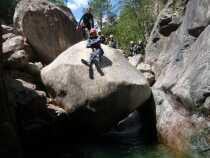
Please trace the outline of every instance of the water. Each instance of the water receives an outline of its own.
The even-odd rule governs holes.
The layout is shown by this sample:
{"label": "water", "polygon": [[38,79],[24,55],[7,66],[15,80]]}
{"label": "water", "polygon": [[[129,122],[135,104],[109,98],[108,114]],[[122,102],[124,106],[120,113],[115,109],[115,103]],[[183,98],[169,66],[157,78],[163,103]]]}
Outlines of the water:
{"label": "water", "polygon": [[95,141],[91,143],[86,143],[78,144],[76,148],[77,152],[77,157],[82,158],[191,158],[188,156],[184,155],[176,153],[175,153],[168,148],[163,145],[159,144],[153,145],[145,145],[144,138],[142,134],[141,135],[141,130],[142,126],[139,122],[141,118],[140,117],[137,113],[132,113],[128,118],[124,120],[116,127],[96,141]]}
{"label": "water", "polygon": [[114,145],[106,144],[86,144],[80,148],[81,153],[80,153],[79,157],[84,158],[186,158],[186,156],[177,155],[164,146],[163,145],[147,146],[141,146],[143,145],[137,146],[123,146],[118,144]]}

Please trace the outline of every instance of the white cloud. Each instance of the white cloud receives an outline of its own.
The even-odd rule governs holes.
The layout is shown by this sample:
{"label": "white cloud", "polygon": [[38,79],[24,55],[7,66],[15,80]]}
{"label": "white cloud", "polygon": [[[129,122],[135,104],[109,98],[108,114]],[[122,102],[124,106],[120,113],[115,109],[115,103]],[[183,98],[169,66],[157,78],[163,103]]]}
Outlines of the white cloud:
{"label": "white cloud", "polygon": [[88,0],[73,0],[73,2],[79,6],[84,7],[88,5]]}
{"label": "white cloud", "polygon": [[72,1],[69,0],[67,3],[67,7],[68,7],[72,10],[77,10],[78,8],[82,8],[87,7],[88,3],[88,0],[70,0]]}
{"label": "white cloud", "polygon": [[76,10],[80,7],[79,6],[73,3],[68,2],[67,4],[68,5],[66,6],[72,10]]}

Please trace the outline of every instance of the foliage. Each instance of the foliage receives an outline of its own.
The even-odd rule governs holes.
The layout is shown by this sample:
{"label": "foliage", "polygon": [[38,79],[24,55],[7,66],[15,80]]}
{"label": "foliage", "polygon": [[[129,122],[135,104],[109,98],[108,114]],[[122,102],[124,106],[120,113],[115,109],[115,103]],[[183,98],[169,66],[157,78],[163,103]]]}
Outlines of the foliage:
{"label": "foliage", "polygon": [[115,23],[111,24],[113,25],[107,24],[103,29],[104,34],[113,34],[117,40],[120,47],[124,49],[128,47],[129,42],[132,41],[144,40],[145,38],[145,33],[150,31],[152,27],[153,23],[153,18],[151,12],[152,0],[124,0],[120,2],[120,7],[121,13],[120,11],[119,16]]}
{"label": "foliage", "polygon": [[103,26],[103,19],[107,16],[111,15],[111,8],[112,10],[111,0],[89,0],[89,6],[92,8],[93,12],[94,15],[98,23],[100,28],[104,27]]}
{"label": "foliage", "polygon": [[64,2],[64,0],[48,0],[51,2],[57,5],[65,5]]}

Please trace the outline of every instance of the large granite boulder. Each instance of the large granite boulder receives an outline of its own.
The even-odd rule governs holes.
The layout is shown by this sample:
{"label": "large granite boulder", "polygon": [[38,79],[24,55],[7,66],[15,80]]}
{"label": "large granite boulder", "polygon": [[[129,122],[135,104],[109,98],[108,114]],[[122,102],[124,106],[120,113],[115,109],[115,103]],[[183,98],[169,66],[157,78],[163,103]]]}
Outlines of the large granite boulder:
{"label": "large granite boulder", "polygon": [[[163,99],[159,102],[163,102],[164,106],[158,107],[157,105],[157,114],[158,116],[157,123],[160,135],[168,145],[183,151],[188,152],[188,149],[194,148],[200,153],[209,151],[210,146],[209,139],[210,128],[209,123],[209,96],[210,92],[209,88],[210,82],[209,70],[210,56],[210,46],[209,42],[210,30],[210,15],[208,9],[210,6],[210,1],[206,0],[201,1],[193,0],[188,0],[183,6],[181,10],[183,11],[182,23],[177,28],[177,29],[167,36],[161,34],[157,27],[153,30],[158,36],[151,34],[151,42],[147,45],[146,60],[149,63],[153,65],[157,80],[154,86],[159,91]],[[197,144],[193,145],[196,141],[204,141]],[[193,138],[198,139],[194,141]],[[196,137],[200,135],[200,138]]]}
{"label": "large granite boulder", "polygon": [[14,24],[16,29],[20,34],[24,35],[37,52],[40,58],[43,62],[48,63],[55,59],[58,55],[70,46],[80,41],[82,37],[80,33],[74,31],[77,23],[73,15],[70,10],[66,11],[66,9],[63,9],[45,0],[32,1],[30,0],[21,0],[17,5],[14,16]]}
{"label": "large granite boulder", "polygon": [[[88,60],[90,54],[92,50],[86,48],[86,41],[83,41],[66,50],[48,66],[42,69],[41,74],[43,82],[48,88],[50,93],[59,101],[61,106],[69,113],[70,120],[73,120],[74,123],[68,125],[71,126],[75,125],[78,128],[85,128],[86,132],[90,131],[101,132],[106,130],[125,117],[125,116],[139,107],[150,97],[151,93],[150,89],[146,80],[141,73],[137,71],[134,67],[130,65],[126,59],[121,55],[119,51],[103,45],[102,47],[105,53],[101,65],[101,71],[97,72],[96,68],[93,67],[93,80],[89,76],[89,67],[82,63],[81,59]],[[104,75],[100,74],[102,70]]]}

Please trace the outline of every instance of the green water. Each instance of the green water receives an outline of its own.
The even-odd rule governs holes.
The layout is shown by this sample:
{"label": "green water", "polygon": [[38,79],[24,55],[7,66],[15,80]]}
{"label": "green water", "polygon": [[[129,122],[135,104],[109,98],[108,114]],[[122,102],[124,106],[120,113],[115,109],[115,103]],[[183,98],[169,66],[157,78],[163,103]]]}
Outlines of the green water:
{"label": "green water", "polygon": [[176,153],[175,153],[165,146],[163,145],[158,144],[154,145],[145,145],[145,138],[143,134],[142,136],[141,129],[142,131],[141,116],[137,113],[133,113],[133,114],[123,121],[122,122],[120,126],[115,128],[108,133],[104,136],[95,141],[95,143],[90,143],[78,144],[76,148],[78,150],[78,154],[77,157],[82,158],[191,158],[191,157],[184,155]]}
{"label": "green water", "polygon": [[111,145],[96,145],[90,144],[82,147],[80,151],[81,152],[79,157],[86,158],[189,158],[188,156],[180,155],[181,154],[178,155],[174,153],[164,146],[163,145],[149,146],[131,146]]}

